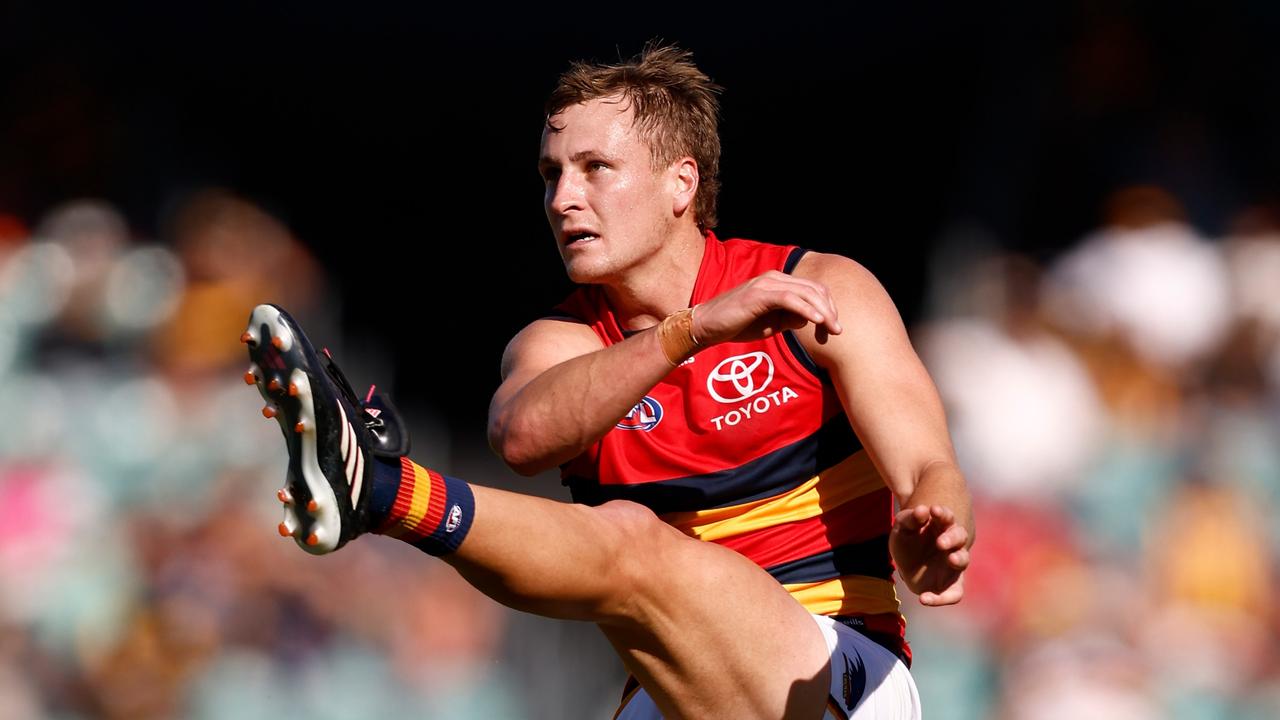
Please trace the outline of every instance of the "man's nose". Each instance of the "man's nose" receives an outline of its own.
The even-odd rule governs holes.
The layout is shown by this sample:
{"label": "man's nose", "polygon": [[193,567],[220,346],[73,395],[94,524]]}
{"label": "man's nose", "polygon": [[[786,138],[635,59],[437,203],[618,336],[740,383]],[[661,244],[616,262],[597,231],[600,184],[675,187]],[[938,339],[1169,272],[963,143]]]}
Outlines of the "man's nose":
{"label": "man's nose", "polygon": [[547,208],[556,214],[563,215],[574,210],[580,210],[584,208],[584,196],[582,184],[570,173],[566,172],[559,177],[551,190]]}

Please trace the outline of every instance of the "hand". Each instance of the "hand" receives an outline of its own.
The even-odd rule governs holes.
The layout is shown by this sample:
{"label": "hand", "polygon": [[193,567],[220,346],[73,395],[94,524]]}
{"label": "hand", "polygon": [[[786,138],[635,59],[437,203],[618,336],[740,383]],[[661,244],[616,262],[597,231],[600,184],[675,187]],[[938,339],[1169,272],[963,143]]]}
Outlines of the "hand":
{"label": "hand", "polygon": [[963,571],[969,566],[970,554],[966,547],[968,532],[964,526],[957,524],[953,510],[941,505],[918,505],[898,512],[889,539],[890,550],[904,583],[918,595],[921,603],[928,606],[940,606],[958,603],[963,598]]}
{"label": "hand", "polygon": [[696,307],[694,314],[693,335],[703,347],[727,341],[745,341],[765,338],[787,329],[798,329],[811,322],[817,326],[820,333],[838,334],[842,331],[834,301],[826,286],[816,282],[795,277],[775,270],[764,273]]}

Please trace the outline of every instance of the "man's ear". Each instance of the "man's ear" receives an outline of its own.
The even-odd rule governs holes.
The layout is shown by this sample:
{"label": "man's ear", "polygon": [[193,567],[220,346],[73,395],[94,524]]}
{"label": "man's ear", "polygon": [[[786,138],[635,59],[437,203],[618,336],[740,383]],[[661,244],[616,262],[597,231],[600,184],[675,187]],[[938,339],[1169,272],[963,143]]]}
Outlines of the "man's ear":
{"label": "man's ear", "polygon": [[673,212],[676,216],[680,216],[693,206],[700,179],[699,172],[696,160],[689,156],[685,156],[674,162],[672,166],[673,194]]}

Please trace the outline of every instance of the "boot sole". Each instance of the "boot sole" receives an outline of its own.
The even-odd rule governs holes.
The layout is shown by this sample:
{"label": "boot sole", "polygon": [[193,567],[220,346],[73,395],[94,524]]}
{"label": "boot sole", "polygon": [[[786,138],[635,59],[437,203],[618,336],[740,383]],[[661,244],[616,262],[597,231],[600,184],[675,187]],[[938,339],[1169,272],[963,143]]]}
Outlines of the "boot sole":
{"label": "boot sole", "polygon": [[276,306],[264,304],[253,309],[247,329],[241,339],[248,347],[251,365],[244,379],[255,384],[267,404],[262,411],[265,416],[276,419],[285,438],[289,459],[285,486],[277,494],[284,507],[284,518],[278,528],[281,535],[291,537],[303,550],[320,556],[338,549],[350,535],[343,519],[351,517],[360,497],[366,459],[350,421],[354,413],[334,391],[315,350],[292,317]]}

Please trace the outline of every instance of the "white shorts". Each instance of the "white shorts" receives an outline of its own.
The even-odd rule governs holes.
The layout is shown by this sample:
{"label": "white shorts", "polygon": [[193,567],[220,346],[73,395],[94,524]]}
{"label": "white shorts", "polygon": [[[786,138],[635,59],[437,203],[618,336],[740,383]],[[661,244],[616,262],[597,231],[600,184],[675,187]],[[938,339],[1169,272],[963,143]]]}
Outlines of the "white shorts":
{"label": "white shorts", "polygon": [[[921,720],[919,696],[913,679],[906,665],[894,654],[860,633],[828,617],[812,615],[822,632],[831,655],[831,688],[824,720]],[[662,716],[645,690],[641,688],[625,699],[614,720],[662,720]]]}

